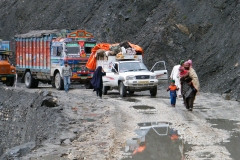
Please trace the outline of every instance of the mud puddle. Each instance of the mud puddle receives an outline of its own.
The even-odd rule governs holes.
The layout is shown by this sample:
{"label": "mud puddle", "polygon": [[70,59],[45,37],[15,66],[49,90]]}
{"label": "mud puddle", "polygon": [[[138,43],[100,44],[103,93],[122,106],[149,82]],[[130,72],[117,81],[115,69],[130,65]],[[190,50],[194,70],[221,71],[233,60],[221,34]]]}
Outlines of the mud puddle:
{"label": "mud puddle", "polygon": [[122,152],[123,160],[127,160],[134,159],[138,160],[155,159],[162,159],[166,160],[175,159],[184,159],[185,157],[185,153],[190,150],[191,150],[191,146],[187,144],[185,144],[179,135],[177,130],[175,130],[169,126],[171,125],[171,124],[167,122],[144,122],[138,124],[139,128],[139,129],[135,130],[135,132],[136,136],[132,138],[127,140],[124,147]]}
{"label": "mud puddle", "polygon": [[141,101],[134,98],[125,98],[122,100],[129,102],[139,102]]}
{"label": "mud puddle", "polygon": [[216,128],[226,130],[230,132],[230,138],[226,141],[221,143],[222,145],[226,147],[226,148],[229,152],[231,154],[230,157],[234,159],[239,159],[240,155],[239,151],[240,145],[240,140],[239,142],[240,136],[240,132],[236,130],[239,129],[240,125],[239,126],[239,121],[236,121],[224,119],[207,119],[208,122],[212,124],[214,128]]}
{"label": "mud puddle", "polygon": [[135,108],[133,109],[138,109],[143,110],[146,109],[144,110],[149,109],[154,109],[156,108],[151,106],[145,105],[136,105],[131,107]]}
{"label": "mud puddle", "polygon": [[132,106],[132,108],[136,109],[138,113],[147,114],[156,114],[157,112],[156,108],[152,106],[144,105],[134,105],[136,106]]}

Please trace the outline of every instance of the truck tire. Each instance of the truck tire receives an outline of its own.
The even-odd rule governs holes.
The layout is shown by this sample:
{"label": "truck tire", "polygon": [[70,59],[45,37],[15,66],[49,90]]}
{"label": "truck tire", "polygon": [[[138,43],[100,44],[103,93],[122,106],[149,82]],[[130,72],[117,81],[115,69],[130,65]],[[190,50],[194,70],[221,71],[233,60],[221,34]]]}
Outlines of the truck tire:
{"label": "truck tire", "polygon": [[150,90],[150,93],[152,97],[155,97],[157,94],[157,87],[154,87],[154,88]]}
{"label": "truck tire", "polygon": [[107,86],[103,86],[103,95],[107,95],[107,93],[109,89],[109,87]]}
{"label": "truck tire", "polygon": [[34,83],[34,79],[32,77],[30,72],[26,72],[25,75],[25,80],[24,78],[25,84],[25,86],[28,88],[32,88]]}
{"label": "truck tire", "polygon": [[134,93],[134,91],[128,91],[130,95],[133,95]]}
{"label": "truck tire", "polygon": [[38,88],[39,82],[39,80],[34,78],[33,79],[34,84],[33,82],[33,88]]}
{"label": "truck tire", "polygon": [[11,77],[7,79],[9,80],[6,82],[6,86],[13,86],[14,82],[14,79],[15,78]]}
{"label": "truck tire", "polygon": [[85,88],[88,89],[92,89],[93,87],[90,81],[87,81],[85,84]]}
{"label": "truck tire", "polygon": [[60,73],[58,73],[56,74],[54,80],[55,78],[55,86],[57,90],[63,90],[64,86],[64,83],[60,75]]}
{"label": "truck tire", "polygon": [[124,82],[120,82],[120,86],[119,90],[121,98],[122,97],[126,97],[126,88],[123,83]]}

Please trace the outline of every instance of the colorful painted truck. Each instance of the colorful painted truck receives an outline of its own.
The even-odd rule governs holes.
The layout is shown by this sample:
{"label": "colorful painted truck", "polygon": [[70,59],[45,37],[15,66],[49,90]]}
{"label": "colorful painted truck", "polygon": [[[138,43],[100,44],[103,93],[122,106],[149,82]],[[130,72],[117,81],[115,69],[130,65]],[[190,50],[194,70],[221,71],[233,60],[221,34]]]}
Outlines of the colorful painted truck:
{"label": "colorful painted truck", "polygon": [[85,83],[86,88],[89,88],[91,86],[89,81],[92,77],[93,71],[88,70],[85,66],[91,53],[91,49],[96,45],[96,41],[94,39],[92,34],[83,30],[42,30],[40,31],[32,31],[28,33],[15,36],[16,54],[16,68],[18,76],[21,77],[21,82],[25,83],[27,88],[34,88],[38,87],[39,81],[45,83],[52,84],[52,86],[59,90],[63,89],[62,69],[66,60],[71,67],[73,75],[72,74],[71,81]]}
{"label": "colorful painted truck", "polygon": [[0,82],[7,85],[8,86],[13,86],[16,74],[16,69],[11,63],[9,59],[9,58],[12,54],[12,52],[8,50],[10,50],[10,42],[8,41],[4,41],[0,40]]}

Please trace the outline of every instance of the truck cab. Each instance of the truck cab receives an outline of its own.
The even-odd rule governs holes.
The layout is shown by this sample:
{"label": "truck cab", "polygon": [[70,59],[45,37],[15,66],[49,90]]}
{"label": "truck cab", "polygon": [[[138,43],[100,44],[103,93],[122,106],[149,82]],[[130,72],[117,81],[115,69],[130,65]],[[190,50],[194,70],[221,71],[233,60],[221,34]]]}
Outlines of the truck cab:
{"label": "truck cab", "polygon": [[1,82],[7,86],[13,86],[16,75],[16,68],[10,63],[9,56],[11,56],[12,52],[4,50],[0,50],[0,82]]}

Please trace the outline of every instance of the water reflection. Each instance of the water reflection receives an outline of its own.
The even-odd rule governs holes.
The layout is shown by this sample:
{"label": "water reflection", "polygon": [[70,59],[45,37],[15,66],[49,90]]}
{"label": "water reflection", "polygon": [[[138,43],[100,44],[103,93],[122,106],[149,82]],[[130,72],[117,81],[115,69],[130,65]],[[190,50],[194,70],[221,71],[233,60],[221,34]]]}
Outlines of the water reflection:
{"label": "water reflection", "polygon": [[153,160],[159,159],[164,160],[183,160],[184,158],[184,153],[185,151],[183,141],[179,135],[177,130],[175,130],[168,125],[171,125],[167,122],[146,122],[142,123],[138,123],[139,129],[135,130],[136,135],[137,136],[133,138],[126,141],[126,144],[124,150],[123,159],[125,160],[129,159],[146,160],[152,159]]}

